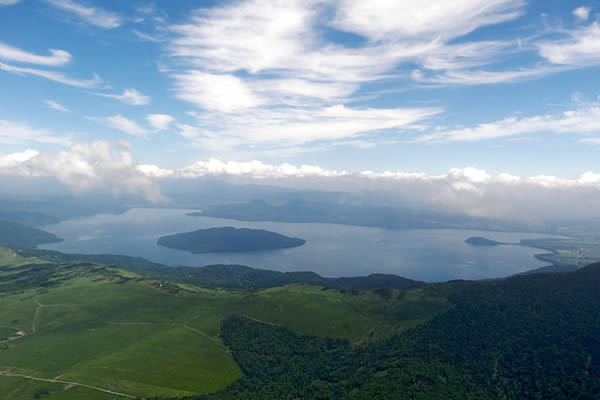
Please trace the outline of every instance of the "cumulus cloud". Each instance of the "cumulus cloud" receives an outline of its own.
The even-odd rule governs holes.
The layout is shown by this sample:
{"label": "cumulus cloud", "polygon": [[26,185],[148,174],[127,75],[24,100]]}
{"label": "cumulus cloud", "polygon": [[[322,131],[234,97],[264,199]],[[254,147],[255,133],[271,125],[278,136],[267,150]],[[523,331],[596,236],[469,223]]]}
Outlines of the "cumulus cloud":
{"label": "cumulus cloud", "polygon": [[95,189],[104,189],[116,194],[124,192],[142,195],[153,201],[165,201],[159,189],[162,182],[209,177],[214,177],[232,182],[255,183],[302,189],[356,192],[366,190],[391,194],[405,202],[418,204],[420,208],[429,208],[444,212],[477,216],[524,220],[538,222],[546,218],[599,217],[600,213],[597,199],[600,194],[600,173],[587,172],[576,178],[565,178],[545,175],[522,177],[504,173],[494,174],[472,167],[454,168],[440,175],[398,171],[352,171],[328,169],[313,165],[271,164],[256,160],[239,162],[210,159],[177,169],[169,169],[154,165],[136,163],[127,142],[99,142],[75,144],[67,150],[54,153],[41,152],[34,150],[4,155],[0,154],[0,175],[30,177],[53,177],[78,192]]}
{"label": "cumulus cloud", "polygon": [[564,40],[542,42],[538,45],[540,55],[555,64],[580,66],[595,65],[600,63],[600,25],[597,21],[590,24],[569,32],[569,38]]}
{"label": "cumulus cloud", "polygon": [[166,114],[150,114],[146,116],[148,122],[155,130],[159,131],[167,129],[171,123],[176,120],[171,116]]}
{"label": "cumulus cloud", "polygon": [[522,118],[512,117],[488,123],[483,123],[471,128],[463,128],[447,130],[440,130],[434,133],[423,135],[415,140],[419,142],[436,141],[475,141],[535,133],[560,133],[583,134],[591,134],[600,132],[600,105],[594,104],[575,110],[570,110],[557,114],[549,114]]}
{"label": "cumulus cloud", "polygon": [[50,66],[59,66],[67,63],[72,59],[71,54],[63,50],[49,49],[50,55],[46,56],[33,54],[20,49],[5,44],[0,41],[0,59],[11,61]]}
{"label": "cumulus cloud", "polygon": [[127,104],[136,106],[145,105],[149,104],[151,101],[151,97],[144,95],[135,89],[129,88],[124,90],[122,94],[109,94],[93,92],[94,95],[115,99]]}
{"label": "cumulus cloud", "polygon": [[584,6],[576,8],[573,12],[573,15],[579,19],[585,21],[589,19],[590,12],[590,8],[588,7],[582,7]]}
{"label": "cumulus cloud", "polygon": [[523,220],[539,222],[545,218],[567,217],[585,217],[600,216],[600,209],[596,200],[600,192],[600,174],[586,172],[578,178],[571,179],[549,176],[520,177],[504,173],[494,175],[477,168],[454,168],[443,174],[435,175],[420,173],[389,171],[380,172],[366,171],[354,172],[326,169],[313,165],[269,164],[256,160],[243,162],[223,161],[216,159],[204,160],[180,169],[166,169],[153,165],[139,165],[137,171],[156,179],[190,179],[202,177],[216,177],[233,182],[251,182],[295,188],[347,191],[369,190],[395,194],[410,203],[444,212],[486,217]]}
{"label": "cumulus cloud", "polygon": [[9,72],[19,75],[32,75],[42,77],[49,80],[71,86],[82,88],[93,88],[98,86],[102,81],[98,75],[94,74],[94,78],[89,80],[83,80],[70,78],[61,73],[54,71],[43,70],[31,68],[27,68],[19,67],[3,63],[0,62],[0,69]]}
{"label": "cumulus cloud", "polygon": [[97,7],[89,7],[71,0],[46,0],[50,5],[76,17],[90,24],[101,28],[108,29],[119,27],[123,22],[123,18],[117,14]]}
{"label": "cumulus cloud", "polygon": [[0,169],[9,168],[15,167],[21,163],[25,162],[34,157],[39,155],[39,151],[29,149],[23,152],[13,153],[3,156],[0,153]]}
{"label": "cumulus cloud", "polygon": [[70,110],[58,103],[52,100],[47,99],[43,101],[48,107],[53,109],[57,111],[66,112],[70,112]]}
{"label": "cumulus cloud", "polygon": [[56,153],[39,152],[32,150],[0,156],[0,175],[31,177],[52,177],[71,188],[74,192],[82,192],[94,189],[102,189],[110,191],[114,194],[125,193],[141,195],[154,202],[160,202],[166,200],[161,193],[159,186],[148,177],[136,169],[136,164],[127,142],[118,142],[96,141],[97,142],[76,144],[67,150]]}

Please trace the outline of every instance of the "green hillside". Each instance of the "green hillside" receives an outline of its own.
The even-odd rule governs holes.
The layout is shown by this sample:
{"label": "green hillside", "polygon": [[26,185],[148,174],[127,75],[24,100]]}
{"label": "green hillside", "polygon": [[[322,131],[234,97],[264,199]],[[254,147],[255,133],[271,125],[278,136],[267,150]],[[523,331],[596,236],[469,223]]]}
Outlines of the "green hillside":
{"label": "green hillside", "polygon": [[[244,375],[231,352],[221,340],[219,328],[222,320],[231,315],[242,315],[288,328],[299,334],[337,337],[356,344],[377,341],[422,323],[450,307],[445,297],[430,295],[422,290],[345,292],[300,284],[260,290],[234,290],[210,289],[188,284],[180,284],[146,278],[137,274],[94,263],[55,263],[33,258],[23,258],[8,250],[0,250],[4,266],[0,268],[0,325],[6,328],[5,341],[0,344],[0,398],[32,398],[31,388],[49,390],[48,399],[94,399],[140,397],[177,397],[223,390]],[[11,336],[11,331],[25,333]]]}
{"label": "green hillside", "polygon": [[144,258],[119,255],[103,254],[98,255],[82,254],[66,254],[51,250],[31,249],[20,249],[15,252],[26,257],[33,257],[52,262],[88,262],[109,265],[156,279],[188,284],[198,285],[203,287],[236,289],[253,288],[269,288],[297,283],[302,283],[343,290],[379,289],[383,288],[406,289],[423,287],[425,283],[421,281],[415,281],[395,275],[385,274],[371,274],[367,276],[357,277],[326,278],[310,271],[296,272],[284,272],[254,268],[242,265],[209,265],[202,267],[173,267],[148,261]]}
{"label": "green hillside", "polygon": [[[499,280],[473,282],[461,281],[409,289],[338,290],[315,285],[297,284],[260,288],[205,287],[189,282],[176,282],[87,261],[69,261],[58,253],[39,253],[47,259],[34,257],[35,252],[0,250],[0,398],[29,399],[183,398],[200,400],[241,399],[530,399],[600,399],[600,263],[567,273],[525,275]],[[224,267],[226,277],[231,273],[226,266],[212,266],[211,274]]]}
{"label": "green hillside", "polygon": [[222,336],[246,376],[222,392],[211,396],[196,396],[191,399],[393,399],[397,400],[430,399],[600,399],[600,263],[571,273],[559,274],[539,274],[485,282],[462,282],[429,287],[436,293],[447,293],[454,307],[427,323],[407,332],[364,347],[354,348],[344,341],[311,336],[301,336],[287,329],[259,323],[242,316],[230,317],[222,322]]}
{"label": "green hillside", "polygon": [[55,235],[41,230],[23,225],[19,223],[4,220],[0,220],[0,246],[12,248],[33,248],[40,244],[58,242],[62,240]]}

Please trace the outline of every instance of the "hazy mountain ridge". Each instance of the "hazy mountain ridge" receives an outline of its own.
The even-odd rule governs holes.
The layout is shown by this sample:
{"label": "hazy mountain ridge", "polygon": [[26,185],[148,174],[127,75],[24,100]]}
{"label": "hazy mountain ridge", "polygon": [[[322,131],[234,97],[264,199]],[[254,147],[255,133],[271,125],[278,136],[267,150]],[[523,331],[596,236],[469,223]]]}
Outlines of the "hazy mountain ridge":
{"label": "hazy mountain ridge", "polygon": [[309,201],[302,199],[297,199],[281,205],[274,205],[263,200],[256,200],[246,203],[228,204],[205,207],[202,211],[188,214],[194,216],[206,216],[239,220],[244,221],[265,221],[305,223],[331,223],[397,229],[447,228],[456,228],[503,231],[517,231],[526,232],[531,230],[531,226],[517,221],[511,221],[456,215],[445,214],[433,211],[406,207],[372,206],[367,205]]}

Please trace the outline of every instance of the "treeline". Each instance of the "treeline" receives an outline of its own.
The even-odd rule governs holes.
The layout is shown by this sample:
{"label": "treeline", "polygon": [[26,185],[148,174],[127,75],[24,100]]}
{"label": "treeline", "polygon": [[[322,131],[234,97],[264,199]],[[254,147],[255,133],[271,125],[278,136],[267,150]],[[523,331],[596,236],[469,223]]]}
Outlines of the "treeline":
{"label": "treeline", "polygon": [[0,219],[0,246],[19,249],[20,248],[33,248],[40,244],[58,242],[62,241],[62,239],[53,234],[41,230],[36,228],[26,226],[19,223]]}
{"label": "treeline", "polygon": [[382,288],[405,289],[422,287],[426,283],[388,274],[373,274],[363,277],[329,278],[322,277],[314,272],[283,272],[253,268],[242,265],[212,265],[201,267],[172,267],[165,265],[151,262],[143,258],[117,255],[98,255],[68,254],[50,250],[32,249],[24,249],[17,252],[24,257],[36,257],[53,262],[88,262],[108,265],[140,274],[155,279],[191,284],[212,288],[247,289],[260,289],[277,287],[289,284],[300,283],[315,285],[340,290],[357,290]]}

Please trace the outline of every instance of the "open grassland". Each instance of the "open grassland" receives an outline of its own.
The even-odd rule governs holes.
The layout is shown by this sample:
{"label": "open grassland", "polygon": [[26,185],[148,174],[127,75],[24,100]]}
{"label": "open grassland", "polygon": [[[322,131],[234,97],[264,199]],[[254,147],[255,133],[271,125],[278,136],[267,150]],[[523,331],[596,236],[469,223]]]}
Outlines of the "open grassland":
{"label": "open grassland", "polygon": [[597,235],[585,234],[578,234],[573,237],[568,239],[556,239],[552,238],[546,239],[526,239],[521,241],[521,244],[550,251],[551,253],[537,255],[539,259],[560,265],[575,265],[579,267],[594,263],[600,262],[600,239]]}
{"label": "open grassland", "polygon": [[0,247],[0,267],[4,266],[17,267],[22,265],[31,264],[41,264],[46,262],[33,257],[22,257],[16,254],[13,250],[2,247]]}
{"label": "open grassland", "polygon": [[0,399],[34,399],[36,391],[45,390],[44,399],[104,399],[159,396],[170,397],[219,391],[240,378],[243,374],[219,336],[220,321],[232,314],[243,314],[250,318],[289,328],[298,333],[346,339],[357,345],[376,340],[426,321],[451,306],[444,297],[430,297],[421,289],[406,291],[397,290],[346,292],[299,284],[260,290],[232,290],[210,289],[147,279],[135,274],[96,264],[27,263],[22,259],[15,259],[15,264],[0,269],[0,335],[10,336],[19,329],[24,335],[0,344]]}

